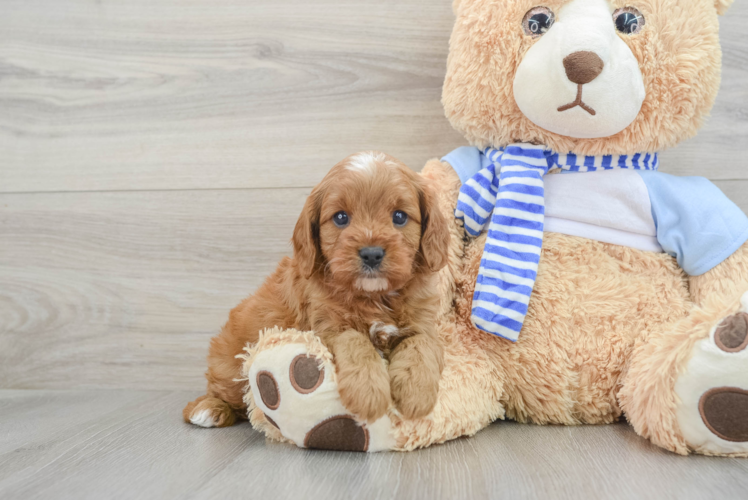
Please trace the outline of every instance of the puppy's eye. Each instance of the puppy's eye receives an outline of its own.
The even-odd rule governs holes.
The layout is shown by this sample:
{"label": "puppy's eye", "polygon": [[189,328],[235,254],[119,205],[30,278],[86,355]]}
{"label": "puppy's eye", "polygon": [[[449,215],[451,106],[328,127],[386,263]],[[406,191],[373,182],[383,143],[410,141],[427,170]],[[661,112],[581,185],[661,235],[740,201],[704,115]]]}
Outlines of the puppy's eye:
{"label": "puppy's eye", "polygon": [[622,33],[628,35],[639,33],[645,24],[645,18],[636,8],[630,7],[626,7],[615,10],[613,14],[613,18],[617,30]]}
{"label": "puppy's eye", "polygon": [[346,227],[349,223],[349,218],[348,214],[344,211],[336,212],[333,217],[333,221],[336,226],[340,228]]}
{"label": "puppy's eye", "polygon": [[393,214],[393,222],[396,226],[401,227],[405,225],[408,221],[408,217],[407,214],[401,211],[395,211]]}
{"label": "puppy's eye", "polygon": [[549,9],[545,7],[534,7],[525,14],[522,24],[525,34],[534,38],[538,38],[547,32],[551,27],[555,21],[555,14]]}

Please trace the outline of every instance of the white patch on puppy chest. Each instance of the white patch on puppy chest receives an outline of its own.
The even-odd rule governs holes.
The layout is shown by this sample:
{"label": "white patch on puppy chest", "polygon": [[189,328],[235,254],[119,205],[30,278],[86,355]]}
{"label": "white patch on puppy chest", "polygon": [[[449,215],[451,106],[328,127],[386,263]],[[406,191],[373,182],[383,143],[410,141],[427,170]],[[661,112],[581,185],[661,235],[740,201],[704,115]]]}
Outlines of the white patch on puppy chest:
{"label": "white patch on puppy chest", "polygon": [[347,170],[351,171],[362,172],[368,174],[373,174],[376,169],[378,162],[383,162],[387,159],[382,153],[370,152],[363,152],[352,157],[346,167]]}
{"label": "white patch on puppy chest", "polygon": [[195,425],[206,428],[211,428],[215,426],[215,421],[210,410],[204,410],[190,417],[190,422]]}
{"label": "white patch on puppy chest", "polygon": [[385,324],[381,322],[374,322],[370,327],[370,337],[373,341],[377,335],[381,336],[392,337],[399,336],[399,328],[395,325],[389,324]]}
{"label": "white patch on puppy chest", "polygon": [[356,286],[357,288],[366,292],[375,292],[384,291],[388,289],[389,285],[388,280],[384,278],[364,277],[359,277],[356,282]]}
{"label": "white patch on puppy chest", "polygon": [[385,324],[381,322],[373,322],[370,327],[370,339],[380,356],[384,358],[384,349],[386,349],[390,342],[391,338],[400,336],[400,330],[396,325],[390,324]]}

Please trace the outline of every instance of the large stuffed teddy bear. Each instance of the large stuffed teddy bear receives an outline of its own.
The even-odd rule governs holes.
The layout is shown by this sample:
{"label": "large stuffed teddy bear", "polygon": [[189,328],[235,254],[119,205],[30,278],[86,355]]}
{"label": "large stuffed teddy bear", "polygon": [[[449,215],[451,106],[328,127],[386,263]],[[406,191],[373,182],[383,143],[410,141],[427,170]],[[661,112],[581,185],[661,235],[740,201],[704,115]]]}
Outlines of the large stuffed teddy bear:
{"label": "large stuffed teddy bear", "polygon": [[673,453],[748,456],[748,218],[714,186],[702,177],[679,178],[657,172],[657,153],[694,135],[712,106],[720,81],[721,54],[718,37],[718,19],[732,0],[629,0],[454,0],[455,21],[442,100],[449,120],[473,144],[427,164],[422,173],[437,189],[443,213],[452,219],[449,265],[440,272],[441,311],[435,319],[446,353],[437,406],[426,419],[404,420],[394,407],[374,424],[361,424],[339,401],[334,359],[312,332],[270,330],[246,351],[243,372],[250,383],[246,398],[252,424],[272,438],[305,447],[350,450],[409,450],[476,433],[497,418],[544,424],[597,424],[614,422],[625,416],[637,433]]}

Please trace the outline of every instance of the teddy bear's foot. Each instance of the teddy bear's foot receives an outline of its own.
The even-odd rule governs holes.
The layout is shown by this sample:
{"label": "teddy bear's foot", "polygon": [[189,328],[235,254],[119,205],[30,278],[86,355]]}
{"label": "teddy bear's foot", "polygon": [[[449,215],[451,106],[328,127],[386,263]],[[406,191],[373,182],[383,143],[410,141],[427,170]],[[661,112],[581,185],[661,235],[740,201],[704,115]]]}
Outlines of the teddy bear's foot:
{"label": "teddy bear's foot", "polygon": [[272,330],[265,333],[256,346],[249,349],[244,368],[250,388],[245,399],[248,405],[252,424],[272,438],[290,441],[300,447],[346,451],[378,451],[392,449],[395,445],[389,417],[385,415],[372,424],[362,423],[341,404],[332,356],[319,339],[309,332]]}
{"label": "teddy bear's foot", "polygon": [[678,397],[677,419],[682,433],[689,447],[695,452],[710,455],[748,455],[748,291],[742,298],[739,310],[717,322],[711,329],[709,336],[696,343],[685,371],[676,381],[675,390]]}

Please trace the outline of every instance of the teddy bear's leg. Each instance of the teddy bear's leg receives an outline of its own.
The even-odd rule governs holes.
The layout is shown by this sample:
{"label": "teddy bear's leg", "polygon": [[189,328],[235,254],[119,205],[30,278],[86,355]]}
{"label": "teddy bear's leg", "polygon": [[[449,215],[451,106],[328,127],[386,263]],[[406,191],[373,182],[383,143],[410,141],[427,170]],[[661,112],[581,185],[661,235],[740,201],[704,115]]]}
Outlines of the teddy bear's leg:
{"label": "teddy bear's leg", "polygon": [[250,421],[254,428],[264,432],[269,438],[293,443],[300,447],[345,451],[377,451],[390,449],[395,446],[392,424],[387,414],[373,422],[367,422],[355,415],[343,405],[339,391],[337,371],[331,353],[313,333],[275,328],[264,332],[257,343],[248,348],[248,355],[244,357],[242,372],[248,381],[248,389],[244,399],[248,407]]}
{"label": "teddy bear's leg", "polygon": [[748,455],[748,291],[743,297],[738,308],[722,318],[711,327],[707,336],[695,343],[684,372],[679,375],[674,386],[676,398],[676,419],[682,434],[689,448],[698,453],[718,455]]}
{"label": "teddy bear's leg", "polygon": [[639,434],[672,451],[682,454],[691,452],[713,455],[748,456],[748,291],[748,268],[748,255],[745,245],[729,259],[708,273],[691,279],[690,288],[695,305],[689,316],[673,326],[642,340],[636,348],[620,395],[621,405],[631,423]]}

